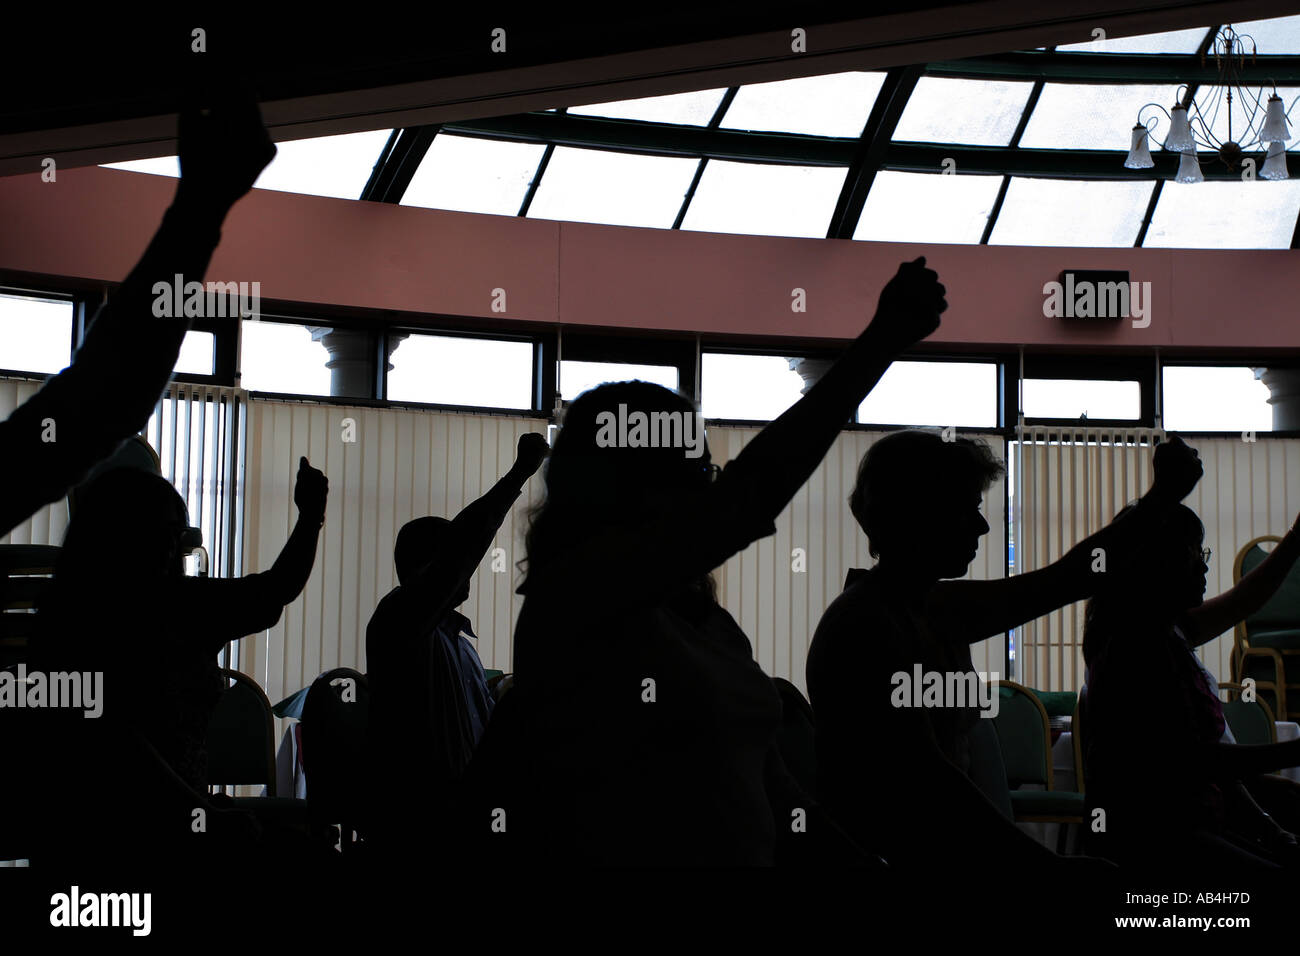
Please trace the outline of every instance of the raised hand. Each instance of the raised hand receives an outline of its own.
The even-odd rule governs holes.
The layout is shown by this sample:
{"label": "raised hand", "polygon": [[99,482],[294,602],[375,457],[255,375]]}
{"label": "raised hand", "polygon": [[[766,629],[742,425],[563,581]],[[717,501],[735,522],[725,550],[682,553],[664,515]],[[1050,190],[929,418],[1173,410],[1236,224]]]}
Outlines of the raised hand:
{"label": "raised hand", "polygon": [[549,447],[544,436],[539,433],[526,433],[519,438],[517,449],[517,456],[515,467],[521,474],[532,475],[537,471],[549,453]]}
{"label": "raised hand", "polygon": [[1180,502],[1191,492],[1203,474],[1203,467],[1198,453],[1177,436],[1169,436],[1154,451],[1155,476],[1151,492],[1171,502]]}
{"label": "raised hand", "polygon": [[178,194],[191,201],[224,213],[239,199],[248,192],[262,171],[274,158],[276,151],[263,124],[257,102],[250,93],[225,93],[204,108],[190,107],[181,113],[179,124],[179,151],[181,178]]}
{"label": "raised hand", "polygon": [[881,292],[878,308],[870,327],[895,351],[901,351],[922,340],[939,327],[939,315],[947,308],[944,286],[939,283],[937,272],[925,267],[925,256],[912,261],[902,263],[897,273]]}
{"label": "raised hand", "polygon": [[295,483],[294,494],[294,501],[301,515],[323,522],[328,492],[328,480],[321,471],[311,466],[306,457],[300,457],[300,464]]}

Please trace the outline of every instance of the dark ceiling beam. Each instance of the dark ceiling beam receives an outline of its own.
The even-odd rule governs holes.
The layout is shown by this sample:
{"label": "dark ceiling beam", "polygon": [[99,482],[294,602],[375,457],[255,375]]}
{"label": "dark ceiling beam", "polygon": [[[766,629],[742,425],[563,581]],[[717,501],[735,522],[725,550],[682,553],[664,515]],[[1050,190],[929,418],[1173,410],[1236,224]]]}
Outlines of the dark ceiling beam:
{"label": "dark ceiling beam", "polygon": [[[508,140],[589,148],[610,148],[651,155],[675,156],[794,165],[851,167],[861,148],[861,141],[791,134],[763,133],[680,126],[551,113],[543,113],[443,124],[443,131]],[[1014,175],[1074,179],[1141,180],[1173,177],[1177,167],[1177,156],[1161,150],[1153,151],[1154,170],[1131,170],[1122,166],[1127,152],[1114,150],[1036,149],[891,142],[880,141],[879,169],[940,173],[944,158],[955,159],[960,174]],[[1227,180],[1240,178],[1240,172],[1232,172],[1203,155],[1205,178]]]}
{"label": "dark ceiling beam", "polygon": [[920,65],[890,70],[881,87],[862,133],[828,228],[827,238],[851,239],[886,150],[908,101],[924,70]]}
{"label": "dark ceiling beam", "polygon": [[616,149],[648,155],[689,156],[700,158],[817,166],[849,166],[853,159],[859,142],[849,139],[685,126],[553,113],[528,113],[505,117],[443,123],[442,130],[481,137],[579,147]]}
{"label": "dark ceiling beam", "polygon": [[[556,107],[717,88],[852,70],[877,70],[1086,40],[1098,26],[1114,37],[1188,28],[1208,23],[1282,16],[1295,12],[1295,0],[1073,0],[1067,5],[1005,0],[880,0],[865,11],[862,2],[726,5],[713,9],[696,1],[593,19],[584,8],[528,10],[525,15],[476,7],[439,12],[436,25],[426,30],[376,17],[339,27],[332,21],[268,12],[253,28],[235,11],[208,17],[208,49],[198,60],[190,45],[194,14],[186,8],[160,17],[126,18],[112,13],[71,23],[55,18],[0,61],[0,89],[24,91],[0,105],[0,176],[36,172],[46,158],[56,158],[59,169],[176,154],[176,111],[191,86],[227,82],[232,75],[257,92],[274,142],[369,130],[405,128]],[[510,27],[507,49],[494,50],[489,34],[504,23]],[[77,69],[49,71],[47,49]],[[807,47],[792,44],[793,27],[807,27]]]}
{"label": "dark ceiling beam", "polygon": [[[1115,54],[1093,53],[1018,52],[949,61],[932,62],[926,66],[926,75],[942,77],[1105,84],[1141,83],[1217,83],[1219,76],[1214,60],[1208,57],[1203,64],[1198,54]],[[1258,56],[1253,63],[1248,60],[1239,70],[1241,81],[1248,85],[1300,85],[1300,56]]]}
{"label": "dark ceiling beam", "polygon": [[396,130],[359,197],[364,200],[399,204],[416,171],[423,160],[438,131],[437,125]]}

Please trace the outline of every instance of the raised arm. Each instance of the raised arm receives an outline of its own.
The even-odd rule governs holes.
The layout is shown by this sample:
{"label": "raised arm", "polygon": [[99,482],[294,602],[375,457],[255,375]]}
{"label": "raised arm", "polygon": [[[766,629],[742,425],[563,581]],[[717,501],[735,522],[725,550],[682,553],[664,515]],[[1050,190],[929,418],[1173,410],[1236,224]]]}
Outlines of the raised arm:
{"label": "raised arm", "polygon": [[[750,441],[715,487],[718,497],[731,496],[754,510],[754,520],[773,521],[813,473],[855,411],[898,355],[939,327],[939,315],[948,307],[936,271],[926,268],[924,256],[914,261],[903,263],[881,294],[876,314],[864,332],[803,397]],[[719,561],[702,570],[711,570]]]}
{"label": "raised arm", "polygon": [[857,407],[898,354],[933,331],[947,305],[935,271],[925,268],[924,257],[903,264],[882,292],[876,314],[869,326],[806,395],[759,433],[702,494],[675,504],[670,512],[646,516],[637,527],[621,525],[600,530],[543,567],[529,567],[529,593],[563,595],[579,581],[588,610],[652,606],[664,594],[713,570],[753,541],[772,533],[774,520],[811,475]]}
{"label": "raised arm", "polygon": [[1300,518],[1291,529],[1260,564],[1228,591],[1187,612],[1184,619],[1184,630],[1189,644],[1195,647],[1210,641],[1260,609],[1279,588],[1300,556]]}
{"label": "raised arm", "polygon": [[0,425],[0,451],[10,466],[0,471],[0,535],[7,532],[44,505],[60,498],[98,461],[112,453],[118,443],[144,427],[170,377],[190,320],[183,317],[156,318],[153,309],[155,283],[201,281],[220,238],[220,229],[231,206],[246,193],[276,151],[262,125],[256,102],[249,100],[181,114],[179,135],[182,176],[173,202],[141,260],[96,315],[73,362]]}
{"label": "raised arm", "polygon": [[284,608],[301,594],[313,569],[319,535],[324,522],[329,480],[301,456],[294,492],[298,518],[287,542],[270,569],[234,579],[184,578],[183,612],[196,615],[204,623],[200,633],[211,636],[217,651],[229,641],[260,632],[276,624]]}
{"label": "raised arm", "polygon": [[516,460],[508,472],[485,494],[464,508],[452,521],[447,540],[439,544],[437,553],[429,555],[426,563],[410,586],[401,589],[420,604],[417,613],[422,624],[432,627],[449,611],[455,597],[471,578],[528,480],[540,467],[549,451],[545,437],[537,433],[526,433],[519,438]]}
{"label": "raised arm", "polygon": [[964,642],[978,642],[1093,594],[1104,573],[1124,573],[1135,544],[1149,534],[1162,515],[1188,495],[1202,475],[1202,466],[1197,452],[1175,436],[1158,446],[1154,455],[1155,477],[1151,488],[1139,501],[1137,507],[1076,544],[1064,556],[1046,567],[1024,574],[986,581],[953,580],[939,582],[930,595],[928,612],[931,620],[946,622],[942,632]]}

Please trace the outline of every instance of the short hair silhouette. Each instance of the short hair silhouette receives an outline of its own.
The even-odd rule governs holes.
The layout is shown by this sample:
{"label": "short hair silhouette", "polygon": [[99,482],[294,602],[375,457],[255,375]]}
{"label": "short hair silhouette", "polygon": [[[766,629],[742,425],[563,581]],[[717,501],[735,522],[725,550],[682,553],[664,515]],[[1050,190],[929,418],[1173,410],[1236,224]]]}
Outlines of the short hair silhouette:
{"label": "short hair silhouette", "polygon": [[983,494],[1006,470],[984,440],[961,437],[948,441],[933,433],[915,430],[890,433],[872,445],[862,460],[849,501],[851,512],[868,537],[871,556],[878,557],[882,543],[887,548],[897,533],[904,533],[914,512],[928,507],[948,489],[959,487]]}
{"label": "short hair silhouette", "polygon": [[[652,518],[658,509],[668,508],[708,488],[712,467],[707,443],[703,443],[700,457],[689,458],[682,447],[600,447],[598,416],[607,412],[617,415],[622,405],[632,412],[664,412],[698,416],[696,404],[680,392],[639,380],[599,385],[579,395],[567,409],[547,463],[545,474],[546,497],[529,510],[525,537],[526,557],[520,564],[525,571],[544,564],[573,544],[604,530],[633,527]],[[714,591],[711,574],[696,583],[711,595]]]}
{"label": "short hair silhouette", "polygon": [[399,530],[394,547],[394,558],[399,584],[407,585],[436,550],[440,542],[446,538],[452,524],[448,519],[437,516],[426,516],[409,521]]}
{"label": "short hair silhouette", "polygon": [[169,481],[159,475],[136,468],[123,467],[106,471],[79,490],[77,510],[67,529],[56,567],[56,579],[72,578],[82,580],[129,575],[184,574],[180,558],[183,551],[182,540],[189,525],[185,502]]}

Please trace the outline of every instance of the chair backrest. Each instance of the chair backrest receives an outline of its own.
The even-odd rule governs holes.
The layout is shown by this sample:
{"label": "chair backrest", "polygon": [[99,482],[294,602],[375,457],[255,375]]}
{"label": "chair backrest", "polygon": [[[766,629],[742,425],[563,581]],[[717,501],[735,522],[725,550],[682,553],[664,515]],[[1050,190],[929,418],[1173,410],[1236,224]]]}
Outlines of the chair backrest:
{"label": "chair backrest", "polygon": [[1233,693],[1237,698],[1223,704],[1224,717],[1237,743],[1245,745],[1271,744],[1276,742],[1276,726],[1273,711],[1261,697],[1250,701],[1240,699],[1242,685],[1236,683],[1220,682],[1219,688]]}
{"label": "chair backrest", "polygon": [[[1265,604],[1243,621],[1244,636],[1248,639],[1250,634],[1261,631],[1293,629],[1300,629],[1300,565],[1293,567],[1279,587]],[[1239,551],[1234,563],[1234,584],[1252,571],[1267,557],[1268,553],[1262,546],[1265,542],[1277,542],[1281,540],[1277,535],[1264,535],[1251,540]]]}
{"label": "chair backrest", "polygon": [[336,668],[319,676],[309,688],[302,710],[302,755],[308,805],[313,815],[325,823],[357,823],[363,819],[368,797],[367,782],[369,771],[367,738],[369,719],[370,695],[366,676],[351,668]]}
{"label": "chair backrest", "polygon": [[814,715],[810,704],[797,687],[784,678],[772,678],[782,703],[782,724],[778,732],[778,749],[789,773],[810,796],[816,796],[816,759]]}
{"label": "chair backrest", "polygon": [[1003,680],[996,683],[999,700],[999,710],[993,721],[997,734],[1009,785],[1014,788],[1024,784],[1040,784],[1051,790],[1052,777],[1049,718],[1042,703],[1031,689],[1012,681]]}
{"label": "chair backrest", "polygon": [[220,698],[210,718],[207,730],[208,777],[210,785],[266,785],[268,796],[275,796],[276,782],[274,747],[274,721],[269,700],[260,686],[252,678],[234,670],[222,670],[224,677],[232,681]]}
{"label": "chair backrest", "polygon": [[34,612],[53,587],[52,577],[60,548],[54,545],[0,545],[0,667],[7,667],[27,660],[29,643],[42,623],[42,618]]}
{"label": "chair backrest", "polygon": [[1075,791],[1081,793],[1086,793],[1084,736],[1086,716],[1086,687],[1078,693],[1071,724],[1072,746],[1073,760],[1075,772]]}

